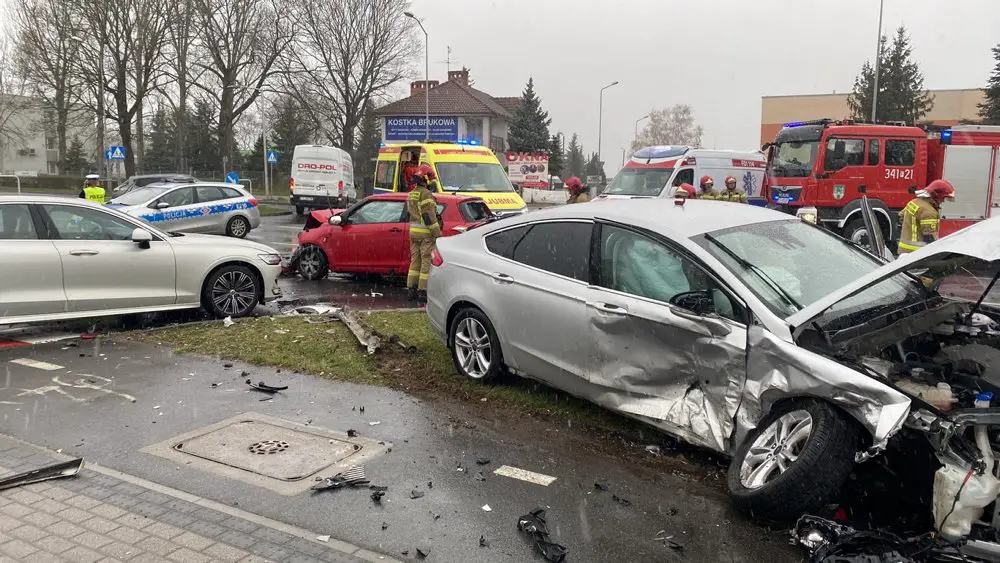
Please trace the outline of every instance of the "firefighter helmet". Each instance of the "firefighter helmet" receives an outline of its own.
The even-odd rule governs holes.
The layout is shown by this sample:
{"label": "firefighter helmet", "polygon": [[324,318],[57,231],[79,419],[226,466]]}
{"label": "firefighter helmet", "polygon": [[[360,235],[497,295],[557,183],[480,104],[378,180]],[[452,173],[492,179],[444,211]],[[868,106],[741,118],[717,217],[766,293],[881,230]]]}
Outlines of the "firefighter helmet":
{"label": "firefighter helmet", "polygon": [[694,187],[690,184],[686,183],[682,183],[675,191],[674,196],[687,198],[688,197],[695,197],[696,191]]}
{"label": "firefighter helmet", "polygon": [[434,171],[432,167],[428,164],[424,164],[418,167],[418,174],[423,174],[427,179],[429,181],[434,181],[437,179]]}
{"label": "firefighter helmet", "polygon": [[414,186],[427,186],[435,180],[435,175],[432,169],[426,165],[422,165],[412,174],[411,178]]}
{"label": "firefighter helmet", "polygon": [[583,192],[585,188],[579,177],[573,176],[565,180],[564,185],[567,190],[574,194]]}
{"label": "firefighter helmet", "polygon": [[730,175],[725,178],[725,183],[727,186],[731,183],[735,184],[738,181],[735,177]]}
{"label": "firefighter helmet", "polygon": [[955,194],[955,190],[952,184],[946,180],[938,179],[930,183],[924,191],[933,199],[938,202],[942,202],[946,200],[954,200]]}
{"label": "firefighter helmet", "polygon": [[711,176],[706,175],[701,178],[700,182],[700,186],[704,188],[705,186],[709,186],[710,187],[714,185],[714,181]]}

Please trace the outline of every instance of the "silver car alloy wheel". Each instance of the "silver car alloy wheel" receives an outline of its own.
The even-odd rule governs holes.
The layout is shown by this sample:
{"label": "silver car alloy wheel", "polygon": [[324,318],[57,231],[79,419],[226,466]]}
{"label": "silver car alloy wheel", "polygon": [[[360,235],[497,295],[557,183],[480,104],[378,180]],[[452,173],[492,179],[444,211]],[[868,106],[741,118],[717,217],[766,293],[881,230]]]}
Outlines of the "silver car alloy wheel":
{"label": "silver car alloy wheel", "polygon": [[212,288],[212,296],[213,302],[218,309],[231,316],[239,316],[246,313],[253,304],[256,298],[256,289],[254,281],[250,275],[237,270],[223,272],[215,281]]}
{"label": "silver car alloy wheel", "polygon": [[489,371],[492,360],[492,344],[487,330],[478,320],[472,317],[466,317],[460,321],[455,334],[455,348],[459,363],[466,375],[474,379],[482,379]]}
{"label": "silver car alloy wheel", "polygon": [[243,238],[247,234],[249,227],[247,220],[241,217],[237,217],[231,220],[230,230],[233,236],[237,238]]}
{"label": "silver car alloy wheel", "polygon": [[813,423],[812,416],[806,410],[796,410],[784,414],[770,424],[753,442],[741,465],[740,472],[741,484],[748,489],[758,489],[786,471],[798,458],[811,436]]}
{"label": "silver car alloy wheel", "polygon": [[308,246],[303,252],[298,261],[298,270],[303,277],[310,278],[318,273],[322,266],[319,253],[322,252],[318,247]]}

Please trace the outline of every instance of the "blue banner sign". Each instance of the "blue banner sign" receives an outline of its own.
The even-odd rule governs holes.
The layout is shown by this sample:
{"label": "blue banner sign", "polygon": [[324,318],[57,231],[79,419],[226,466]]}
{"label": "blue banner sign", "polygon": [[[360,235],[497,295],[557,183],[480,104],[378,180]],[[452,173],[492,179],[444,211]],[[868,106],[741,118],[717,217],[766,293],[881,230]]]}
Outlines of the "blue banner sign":
{"label": "blue banner sign", "polygon": [[[409,117],[385,117],[385,141],[419,141],[424,139],[426,131],[425,120],[423,116],[413,116]],[[430,116],[430,139],[454,142],[458,140],[458,117],[442,116]]]}

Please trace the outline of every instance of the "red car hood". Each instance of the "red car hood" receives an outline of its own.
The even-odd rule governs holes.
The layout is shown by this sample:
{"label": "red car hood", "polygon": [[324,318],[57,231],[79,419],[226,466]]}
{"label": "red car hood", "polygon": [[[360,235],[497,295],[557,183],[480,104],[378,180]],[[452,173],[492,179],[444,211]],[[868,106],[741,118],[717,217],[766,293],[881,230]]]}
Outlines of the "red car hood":
{"label": "red car hood", "polygon": [[310,216],[321,224],[326,224],[330,217],[338,215],[344,212],[347,209],[318,209],[310,212]]}

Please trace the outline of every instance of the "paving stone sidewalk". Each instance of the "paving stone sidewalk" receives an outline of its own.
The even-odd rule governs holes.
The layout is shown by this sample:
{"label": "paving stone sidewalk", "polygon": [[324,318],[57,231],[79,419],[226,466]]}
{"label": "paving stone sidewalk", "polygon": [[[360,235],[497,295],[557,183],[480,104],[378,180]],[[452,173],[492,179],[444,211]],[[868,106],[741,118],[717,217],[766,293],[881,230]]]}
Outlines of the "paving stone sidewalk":
{"label": "paving stone sidewalk", "polygon": [[[79,475],[0,491],[0,561],[34,562],[67,561],[74,563],[113,562],[117,561],[198,563],[214,561],[229,562],[381,562],[394,560],[333,539],[326,543],[315,540],[315,534],[204,499],[101,468],[88,469],[86,465]],[[0,435],[0,477],[42,467],[66,458]]]}

